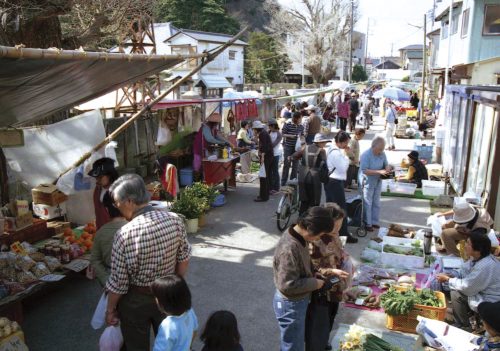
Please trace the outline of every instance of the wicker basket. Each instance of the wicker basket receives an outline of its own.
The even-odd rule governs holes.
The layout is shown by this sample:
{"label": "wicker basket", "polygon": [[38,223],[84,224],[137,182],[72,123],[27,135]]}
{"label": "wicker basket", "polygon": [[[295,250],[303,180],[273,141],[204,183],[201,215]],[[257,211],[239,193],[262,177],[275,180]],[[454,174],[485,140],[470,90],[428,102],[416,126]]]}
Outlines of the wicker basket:
{"label": "wicker basket", "polygon": [[[426,318],[444,321],[447,309],[445,295],[441,292],[435,290],[434,294],[442,303],[444,307],[435,307],[420,305],[415,305],[412,311],[406,315],[391,316],[387,314],[386,325],[387,329],[410,333],[416,333],[416,328],[418,324],[417,316],[421,316]],[[397,288],[402,291],[406,288]],[[420,289],[416,290],[420,292]]]}

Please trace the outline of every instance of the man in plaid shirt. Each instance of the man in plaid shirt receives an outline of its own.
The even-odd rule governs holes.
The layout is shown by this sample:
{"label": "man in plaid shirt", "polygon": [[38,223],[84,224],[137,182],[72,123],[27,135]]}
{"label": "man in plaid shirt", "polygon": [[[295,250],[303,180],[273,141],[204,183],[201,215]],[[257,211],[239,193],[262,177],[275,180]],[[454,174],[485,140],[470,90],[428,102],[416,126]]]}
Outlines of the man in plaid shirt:
{"label": "man in plaid shirt", "polygon": [[108,293],[108,303],[106,313],[106,320],[109,325],[116,325],[120,323],[125,345],[127,351],[142,351],[150,349],[150,329],[152,325],[156,336],[160,324],[164,317],[157,307],[155,299],[151,292],[150,287],[153,281],[168,274],[175,273],[183,277],[186,273],[191,252],[191,247],[188,241],[183,220],[174,214],[155,210],[148,204],[149,196],[142,178],[131,173],[118,178],[109,189],[115,205],[129,222],[116,232],[112,250],[111,273],[106,285]]}

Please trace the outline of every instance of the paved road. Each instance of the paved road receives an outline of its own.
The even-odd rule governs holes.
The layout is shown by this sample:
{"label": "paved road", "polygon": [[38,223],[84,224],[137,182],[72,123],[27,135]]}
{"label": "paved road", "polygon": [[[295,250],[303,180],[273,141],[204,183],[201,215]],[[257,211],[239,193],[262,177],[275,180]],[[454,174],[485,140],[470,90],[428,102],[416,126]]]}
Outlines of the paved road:
{"label": "paved road", "polygon": [[[192,290],[194,308],[202,326],[211,312],[221,309],[232,310],[237,316],[245,350],[258,351],[279,350],[279,332],[272,308],[272,300],[274,289],[272,277],[272,259],[274,248],[281,235],[276,228],[274,213],[279,198],[274,195],[268,203],[252,202],[258,191],[258,184],[239,184],[237,190],[227,193],[227,205],[210,211],[207,226],[198,233],[190,237],[194,252],[189,271],[188,282]],[[67,349],[78,351],[96,350],[100,333],[91,329],[89,322],[101,290],[95,281],[89,281],[82,277],[77,277],[63,283],[49,294],[29,303],[26,310],[26,319],[23,326],[31,351],[57,351]],[[382,198],[382,218],[384,224],[396,222],[406,225],[423,226],[430,210],[428,201],[399,198]],[[383,327],[384,314],[342,308],[336,322],[361,324]],[[412,149],[413,141],[396,139],[396,147],[400,150],[388,153],[390,163],[397,163]],[[369,239],[368,236],[355,245],[348,245],[347,249],[356,260]],[[383,129],[380,122],[378,122],[361,143],[362,150],[368,149],[371,138]],[[193,349],[200,350],[200,343],[197,339]]]}

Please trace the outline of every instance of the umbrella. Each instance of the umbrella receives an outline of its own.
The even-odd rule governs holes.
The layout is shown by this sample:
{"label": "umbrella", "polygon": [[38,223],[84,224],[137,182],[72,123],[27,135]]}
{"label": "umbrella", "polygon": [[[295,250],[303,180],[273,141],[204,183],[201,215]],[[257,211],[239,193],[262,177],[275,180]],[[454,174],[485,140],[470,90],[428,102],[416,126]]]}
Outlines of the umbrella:
{"label": "umbrella", "polygon": [[346,81],[342,80],[335,80],[337,81],[333,81],[329,88],[336,89],[344,91],[345,89],[349,87],[350,83]]}
{"label": "umbrella", "polygon": [[373,95],[374,98],[383,98],[381,97],[390,98],[391,100],[404,101],[409,101],[410,99],[410,94],[405,91],[401,89],[394,87],[389,87],[376,91]]}

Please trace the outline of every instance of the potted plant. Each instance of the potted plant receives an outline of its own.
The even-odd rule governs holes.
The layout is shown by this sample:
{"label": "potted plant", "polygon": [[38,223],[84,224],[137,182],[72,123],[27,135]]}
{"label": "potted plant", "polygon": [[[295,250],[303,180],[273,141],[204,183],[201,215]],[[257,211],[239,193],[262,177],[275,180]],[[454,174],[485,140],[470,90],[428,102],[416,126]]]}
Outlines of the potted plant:
{"label": "potted plant", "polygon": [[216,197],[219,193],[214,187],[201,182],[197,182],[186,188],[183,193],[184,194],[191,197],[197,198],[201,207],[203,207],[203,210],[199,218],[199,226],[202,227],[204,226],[206,221],[205,216],[208,211],[211,207],[211,205],[214,201]]}
{"label": "potted plant", "polygon": [[204,209],[204,205],[200,202],[198,198],[194,197],[189,194],[182,193],[179,199],[174,202],[171,208],[171,211],[182,215],[186,218],[186,233],[196,233],[198,230],[198,219]]}

